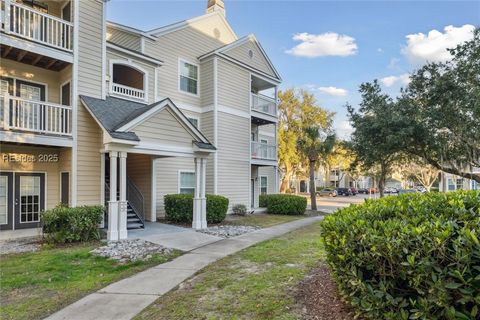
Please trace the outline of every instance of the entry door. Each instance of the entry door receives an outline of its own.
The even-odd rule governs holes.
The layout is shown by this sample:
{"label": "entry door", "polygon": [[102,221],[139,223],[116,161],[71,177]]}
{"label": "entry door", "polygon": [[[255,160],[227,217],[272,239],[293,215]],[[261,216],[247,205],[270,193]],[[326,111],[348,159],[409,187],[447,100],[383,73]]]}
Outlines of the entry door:
{"label": "entry door", "polygon": [[45,208],[45,173],[15,173],[15,229],[30,228],[34,228],[39,227],[41,213]]}
{"label": "entry door", "polygon": [[61,175],[61,203],[64,205],[68,206],[69,204],[69,185],[70,181],[69,176],[69,172],[62,172]]}
{"label": "entry door", "polygon": [[13,225],[13,172],[0,172],[0,230],[8,230],[12,229]]}

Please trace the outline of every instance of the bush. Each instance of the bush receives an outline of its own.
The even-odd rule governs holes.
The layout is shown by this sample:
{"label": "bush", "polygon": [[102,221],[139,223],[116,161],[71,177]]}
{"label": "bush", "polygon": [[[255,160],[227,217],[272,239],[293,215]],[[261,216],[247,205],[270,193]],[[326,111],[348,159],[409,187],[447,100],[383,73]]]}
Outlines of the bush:
{"label": "bush", "polygon": [[247,207],[243,204],[237,204],[232,207],[232,210],[235,215],[238,215],[242,216],[246,215],[247,211]]}
{"label": "bush", "polygon": [[461,191],[448,193],[408,194],[396,197],[389,197],[378,200],[369,200],[362,205],[347,207],[325,218],[322,224],[322,235],[327,253],[327,258],[340,289],[360,314],[368,318],[375,319],[479,319],[480,291],[480,243],[478,234],[480,230],[480,191]]}
{"label": "bush", "polygon": [[[193,219],[193,195],[189,194],[172,194],[164,196],[164,203],[166,215],[166,219],[173,222],[191,223]],[[225,219],[228,209],[229,200],[225,197],[217,195],[206,195],[207,223],[217,223],[221,222]]]}
{"label": "bush", "polygon": [[42,213],[41,218],[42,225],[44,236],[47,242],[56,243],[83,242],[93,240],[97,240],[100,238],[99,225],[102,221],[104,210],[103,206],[86,206],[70,208],[61,205]]}
{"label": "bush", "polygon": [[304,215],[307,205],[307,199],[304,197],[294,195],[286,194],[271,194],[262,196],[261,200],[266,207],[269,214],[297,215]]}
{"label": "bush", "polygon": [[261,194],[263,195],[259,195],[259,207],[266,208],[268,206],[268,202],[269,196],[268,194]]}
{"label": "bush", "polygon": [[207,223],[218,223],[222,222],[225,218],[228,210],[229,202],[228,198],[218,195],[206,195],[206,199]]}

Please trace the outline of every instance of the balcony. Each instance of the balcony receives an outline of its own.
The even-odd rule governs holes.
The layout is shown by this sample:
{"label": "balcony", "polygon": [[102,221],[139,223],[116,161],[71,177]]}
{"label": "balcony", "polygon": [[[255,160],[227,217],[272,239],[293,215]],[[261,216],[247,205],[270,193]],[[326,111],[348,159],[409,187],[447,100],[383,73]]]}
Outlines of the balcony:
{"label": "balcony", "polygon": [[277,108],[275,99],[259,94],[251,93],[251,106],[252,110],[264,113],[268,115],[276,117],[277,115]]}
{"label": "balcony", "polygon": [[259,160],[258,164],[268,164],[273,161],[275,164],[277,161],[277,146],[275,145],[263,143],[255,141],[251,141],[251,158],[254,160]]}
{"label": "balcony", "polygon": [[124,85],[116,83],[112,83],[111,93],[117,96],[124,97],[129,99],[138,100],[145,100],[145,91],[139,89]]}
{"label": "balcony", "polygon": [[2,30],[6,33],[58,49],[69,52],[73,52],[73,23],[54,16],[36,10],[28,6],[7,0],[2,1],[2,11],[0,15]]}
{"label": "balcony", "polygon": [[0,108],[0,123],[3,123],[3,129],[6,131],[11,130],[15,130],[40,134],[45,134],[72,137],[72,108],[69,106],[60,105],[47,102],[30,100],[12,96],[7,94],[2,97]]}

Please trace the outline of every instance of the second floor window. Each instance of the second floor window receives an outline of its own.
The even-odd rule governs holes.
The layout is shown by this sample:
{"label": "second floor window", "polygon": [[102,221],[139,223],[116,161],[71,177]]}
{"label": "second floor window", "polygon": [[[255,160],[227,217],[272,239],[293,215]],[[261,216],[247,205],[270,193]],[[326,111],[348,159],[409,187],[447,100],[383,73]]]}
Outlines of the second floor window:
{"label": "second floor window", "polygon": [[198,66],[187,62],[180,59],[179,66],[180,70],[179,75],[179,82],[180,80],[179,86],[180,90],[189,93],[196,95],[198,94]]}

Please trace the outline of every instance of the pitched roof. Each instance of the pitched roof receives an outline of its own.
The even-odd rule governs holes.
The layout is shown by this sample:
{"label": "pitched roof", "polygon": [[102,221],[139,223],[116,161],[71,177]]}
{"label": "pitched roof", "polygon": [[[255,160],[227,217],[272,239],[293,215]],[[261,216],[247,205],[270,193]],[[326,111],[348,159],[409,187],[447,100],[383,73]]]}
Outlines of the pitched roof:
{"label": "pitched roof", "polygon": [[184,114],[179,110],[169,98],[167,98],[149,105],[132,101],[111,97],[106,97],[106,100],[80,95],[81,101],[104,129],[109,133],[111,137],[124,140],[135,141],[140,141],[140,138],[134,132],[129,130],[134,128],[138,123],[139,119],[148,118],[160,110],[158,107],[167,106],[178,115],[180,120],[199,140],[192,142],[199,148],[204,149],[215,150],[215,148],[199,130],[191,124]]}
{"label": "pitched roof", "polygon": [[[236,48],[249,41],[253,41],[257,46],[267,62],[269,67],[271,68],[275,75],[278,80],[282,80],[280,75],[271,61],[263,48],[260,43],[256,38],[254,34],[250,34],[235,41],[220,47],[216,49],[206,53],[198,57],[199,61],[200,60],[204,59],[212,55],[222,54],[226,54],[230,50]],[[261,73],[263,71],[257,70]],[[254,67],[249,66],[252,68]]]}
{"label": "pitched roof", "polygon": [[137,57],[149,62],[153,63],[157,65],[161,65],[165,62],[156,58],[143,53],[140,51],[129,48],[110,41],[106,41],[107,47],[109,48],[118,50]]}

